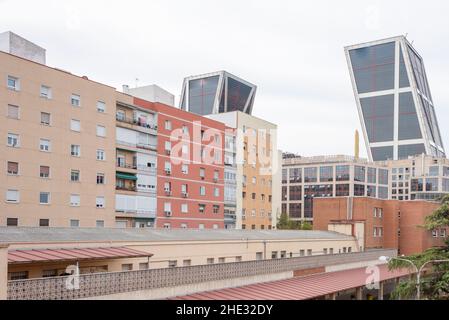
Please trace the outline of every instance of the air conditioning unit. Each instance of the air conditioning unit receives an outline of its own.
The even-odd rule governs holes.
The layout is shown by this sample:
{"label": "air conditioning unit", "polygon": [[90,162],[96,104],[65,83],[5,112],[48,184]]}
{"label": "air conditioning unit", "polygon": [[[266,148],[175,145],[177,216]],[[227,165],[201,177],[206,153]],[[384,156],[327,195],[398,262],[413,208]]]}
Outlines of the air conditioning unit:
{"label": "air conditioning unit", "polygon": [[172,216],[172,212],[170,211],[166,211],[164,212],[166,217],[171,217]]}
{"label": "air conditioning unit", "polygon": [[201,176],[201,180],[204,180],[206,178],[203,176]]}
{"label": "air conditioning unit", "polygon": [[171,154],[171,150],[165,150],[166,155],[170,155]]}
{"label": "air conditioning unit", "polygon": [[172,174],[171,173],[171,170],[169,169],[165,169],[165,173],[168,175]]}
{"label": "air conditioning unit", "polygon": [[188,193],[186,192],[182,192],[182,197],[187,198],[188,197]]}
{"label": "air conditioning unit", "polygon": [[171,196],[172,194],[171,190],[165,190],[165,194],[168,196]]}

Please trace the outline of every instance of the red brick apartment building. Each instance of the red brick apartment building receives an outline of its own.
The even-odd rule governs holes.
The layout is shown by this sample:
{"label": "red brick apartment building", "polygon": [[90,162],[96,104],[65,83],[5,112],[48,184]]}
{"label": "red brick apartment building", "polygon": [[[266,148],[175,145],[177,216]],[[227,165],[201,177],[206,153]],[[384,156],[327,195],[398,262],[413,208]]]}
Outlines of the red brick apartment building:
{"label": "red brick apartment building", "polygon": [[[431,247],[442,246],[447,235],[447,229],[441,229],[429,231],[421,227],[424,223],[425,217],[429,215],[440,205],[436,202],[416,201],[383,200],[365,197],[361,198],[356,198],[338,197],[340,198],[315,199],[314,204],[314,222],[313,226],[315,230],[325,230],[332,229],[332,225],[352,225],[352,232],[354,236],[363,237],[363,245],[365,249],[376,248],[397,248],[400,254],[409,255],[422,252]],[[363,231],[357,230],[355,226],[360,221],[364,226]]]}
{"label": "red brick apartment building", "polygon": [[134,105],[155,111],[158,115],[157,172],[157,211],[156,228],[195,228],[220,229],[224,228],[224,137],[226,128],[224,124],[186,111],[159,103],[150,102],[134,97]]}

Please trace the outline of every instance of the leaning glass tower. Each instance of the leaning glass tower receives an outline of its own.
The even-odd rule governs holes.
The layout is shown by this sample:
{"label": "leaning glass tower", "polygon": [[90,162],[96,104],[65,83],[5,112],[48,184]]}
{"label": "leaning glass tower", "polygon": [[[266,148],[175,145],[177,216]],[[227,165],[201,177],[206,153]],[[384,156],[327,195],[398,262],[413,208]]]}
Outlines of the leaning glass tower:
{"label": "leaning glass tower", "polygon": [[423,61],[421,57],[404,36],[392,38],[346,47],[345,50],[357,105],[367,149],[368,156],[371,161],[377,161],[391,159],[401,159],[420,154],[425,154],[440,157],[446,157],[441,137],[431,93],[429,87]]}
{"label": "leaning glass tower", "polygon": [[210,73],[201,75],[188,77],[184,79],[180,102],[181,109],[201,115],[207,115],[235,111],[239,111],[251,114],[257,87],[254,85],[225,71]]}

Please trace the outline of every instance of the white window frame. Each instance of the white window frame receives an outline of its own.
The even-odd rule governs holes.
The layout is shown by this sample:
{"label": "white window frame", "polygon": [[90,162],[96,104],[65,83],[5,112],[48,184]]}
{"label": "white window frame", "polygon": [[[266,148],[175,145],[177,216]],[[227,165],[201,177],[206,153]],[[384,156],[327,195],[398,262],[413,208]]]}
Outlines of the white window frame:
{"label": "white window frame", "polygon": [[105,197],[103,196],[97,196],[96,199],[96,208],[99,209],[104,209],[106,206],[105,201]]}
{"label": "white window frame", "polygon": [[[6,192],[6,202],[11,203],[19,203],[20,201],[20,194],[19,190],[13,189],[8,189]],[[15,196],[16,197],[11,197],[11,194],[14,194]]]}
{"label": "white window frame", "polygon": [[[12,147],[20,147],[20,136],[17,134],[12,133],[8,133],[7,138],[7,146]],[[13,141],[15,140],[15,143],[10,143],[10,140]]]}
{"label": "white window frame", "polygon": [[[81,96],[77,94],[72,94],[71,97],[71,105],[75,107],[81,107]],[[77,101],[77,103],[74,103],[74,101]]]}
{"label": "white window frame", "polygon": [[[10,119],[14,119],[19,120],[20,118],[20,107],[16,105],[10,104],[8,104],[7,107],[7,117]],[[17,117],[14,117],[10,115],[10,108],[14,108],[17,109]]]}
{"label": "white window frame", "polygon": [[[51,125],[51,114],[47,112],[41,112],[41,118],[40,122],[42,125],[49,126]],[[48,122],[45,122],[43,121],[43,117],[44,115],[48,115]]]}
{"label": "white window frame", "polygon": [[76,119],[71,119],[70,125],[70,129],[71,131],[80,132],[81,130],[81,121]]}
{"label": "white window frame", "polygon": [[181,213],[188,213],[188,204],[186,203],[182,203],[181,206]]}
{"label": "white window frame", "polygon": [[81,155],[81,147],[80,145],[76,145],[72,144],[70,149],[70,153],[72,157],[80,157]]}
{"label": "white window frame", "polygon": [[[51,193],[49,192],[40,192],[39,195],[39,203],[42,205],[49,205],[51,202]],[[47,200],[49,201],[45,202],[41,202],[41,196],[43,195],[47,195]]]}
{"label": "white window frame", "polygon": [[[99,137],[106,137],[106,127],[101,125],[97,125],[96,128],[96,135]],[[100,133],[102,133],[101,130],[103,130],[103,134]]]}
{"label": "white window frame", "polygon": [[[20,82],[19,78],[12,76],[8,75],[7,80],[7,85],[8,89],[16,91],[20,91]],[[14,81],[14,86],[10,86],[9,82],[10,80]]]}
{"label": "white window frame", "polygon": [[214,190],[214,196],[216,197],[220,197],[220,189],[217,187],[215,187]]}
{"label": "white window frame", "polygon": [[182,168],[181,169],[183,174],[188,174],[189,170],[189,165],[187,164],[182,164]]}
{"label": "white window frame", "polygon": [[97,149],[96,152],[96,159],[99,161],[106,161],[106,154],[104,150],[102,149]]}
{"label": "white window frame", "polygon": [[[97,173],[96,176],[96,184],[99,185],[104,185],[106,183],[105,180],[105,174],[103,173]],[[102,176],[103,177],[103,181],[102,183],[98,183],[98,178]]]}
{"label": "white window frame", "polygon": [[43,152],[51,152],[51,140],[47,139],[45,139],[41,138],[39,144],[39,150]]}
{"label": "white window frame", "polygon": [[40,96],[41,98],[50,99],[52,98],[52,94],[51,87],[45,85],[41,85],[40,90]]}
{"label": "white window frame", "polygon": [[106,111],[106,103],[102,101],[97,101],[97,112],[101,113],[105,113]]}
{"label": "white window frame", "polygon": [[204,186],[200,186],[200,196],[205,196],[206,194],[206,187]]}
{"label": "white window frame", "polygon": [[70,206],[73,207],[80,207],[80,195],[78,194],[71,194],[70,197]]}
{"label": "white window frame", "polygon": [[165,120],[165,124],[164,126],[165,130],[172,130],[172,124],[171,120]]}

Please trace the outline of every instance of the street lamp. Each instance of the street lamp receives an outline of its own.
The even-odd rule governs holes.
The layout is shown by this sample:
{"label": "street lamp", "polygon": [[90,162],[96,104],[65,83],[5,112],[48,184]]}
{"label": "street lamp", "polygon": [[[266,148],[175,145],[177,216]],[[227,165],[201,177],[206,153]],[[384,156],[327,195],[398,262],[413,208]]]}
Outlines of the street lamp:
{"label": "street lamp", "polygon": [[383,256],[379,257],[379,260],[383,262],[389,262],[392,260],[397,260],[406,262],[412,265],[415,270],[417,274],[417,285],[416,283],[417,291],[417,300],[421,300],[421,273],[428,264],[435,263],[440,263],[449,262],[449,259],[443,260],[432,260],[425,262],[418,270],[418,268],[414,262],[408,259],[395,257],[394,257]]}

